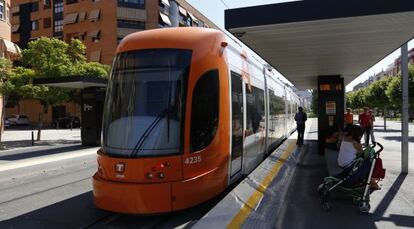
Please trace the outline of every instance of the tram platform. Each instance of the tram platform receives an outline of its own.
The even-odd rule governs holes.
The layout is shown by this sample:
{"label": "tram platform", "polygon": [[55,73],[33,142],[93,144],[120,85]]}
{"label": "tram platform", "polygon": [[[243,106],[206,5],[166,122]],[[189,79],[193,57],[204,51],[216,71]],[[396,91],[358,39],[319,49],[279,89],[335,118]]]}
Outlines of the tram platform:
{"label": "tram platform", "polygon": [[[414,228],[414,171],[412,170],[407,174],[400,174],[401,151],[399,147],[401,143],[395,136],[400,135],[398,123],[383,133],[378,126],[377,140],[383,143],[385,149],[382,155],[384,166],[387,170],[386,177],[381,183],[381,190],[374,192],[371,196],[371,209],[369,213],[363,214],[358,211],[358,207],[353,204],[352,200],[339,196],[334,196],[331,203],[332,211],[326,211],[322,208],[320,200],[316,190],[324,177],[328,175],[327,162],[324,156],[318,155],[317,130],[317,119],[310,119],[307,123],[304,147],[296,147],[296,132],[287,140],[220,202],[195,224],[193,228],[333,228],[352,228],[356,227],[375,228]],[[414,159],[409,162],[413,165]]]}

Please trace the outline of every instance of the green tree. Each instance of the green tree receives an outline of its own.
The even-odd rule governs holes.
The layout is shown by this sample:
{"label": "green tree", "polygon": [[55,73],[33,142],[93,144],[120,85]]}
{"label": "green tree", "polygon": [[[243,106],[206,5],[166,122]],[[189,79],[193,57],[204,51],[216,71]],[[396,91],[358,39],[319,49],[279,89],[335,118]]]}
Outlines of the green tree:
{"label": "green tree", "polygon": [[79,63],[83,63],[86,62],[86,58],[85,55],[86,51],[86,47],[80,40],[76,39],[71,39],[70,43],[68,45],[67,50],[66,52],[69,57],[71,62],[75,64]]}
{"label": "green tree", "polygon": [[[397,75],[391,79],[389,84],[386,90],[386,94],[393,108],[397,110],[401,110],[402,104],[402,90],[401,75]],[[414,107],[414,65],[409,65],[409,98],[410,108]]]}
{"label": "green tree", "polygon": [[33,85],[32,83],[34,78],[63,77],[69,77],[74,75],[87,76],[96,76],[103,77],[107,75],[106,68],[98,63],[86,63],[85,52],[86,47],[84,45],[81,41],[72,39],[70,43],[68,44],[58,39],[42,37],[34,41],[29,42],[28,48],[22,51],[22,62],[23,66],[30,67],[34,72],[29,81],[22,89],[21,93],[24,97],[37,99],[43,107],[43,113],[39,113],[39,124],[37,136],[37,140],[41,140],[41,131],[43,127],[43,117],[48,111],[48,107],[57,105],[70,100],[71,98],[70,94],[71,90],[67,89]]}
{"label": "green tree", "polygon": [[346,98],[346,107],[349,108],[355,109],[356,108],[355,105],[355,92],[353,91],[349,92],[347,92],[345,96]]}
{"label": "green tree", "polygon": [[1,143],[1,139],[2,133],[1,135],[2,130],[1,130],[4,126],[5,107],[9,94],[15,89],[13,84],[10,81],[10,80],[12,65],[11,61],[8,60],[4,58],[0,58],[0,92],[3,97],[3,103],[1,109],[1,117],[0,124],[1,122],[0,129],[0,141]]}
{"label": "green tree", "polygon": [[74,75],[88,77],[96,77],[107,78],[109,74],[110,67],[108,65],[104,65],[96,62],[90,62],[88,63],[80,63],[73,66],[72,74]]}
{"label": "green tree", "polygon": [[351,101],[353,107],[351,108],[355,109],[359,109],[364,107],[367,106],[367,101],[366,97],[367,93],[367,89],[365,88],[363,88],[358,90],[354,92],[353,92],[352,96]]}
{"label": "green tree", "polygon": [[312,91],[312,98],[311,105],[312,113],[316,115],[318,114],[318,94],[316,89],[315,89],[313,90]]}
{"label": "green tree", "polygon": [[401,76],[395,76],[397,77],[392,77],[392,79],[389,84],[386,90],[386,94],[390,103],[390,104],[393,108],[398,109],[401,107],[402,101],[402,97],[401,80]]}
{"label": "green tree", "polygon": [[383,79],[376,81],[370,85],[367,89],[366,96],[366,100],[369,101],[369,106],[382,109],[383,113],[384,121],[384,130],[386,130],[386,114],[390,104],[390,101],[386,93],[388,86],[392,80],[392,78],[388,77],[383,78]]}
{"label": "green tree", "polygon": [[42,37],[28,43],[28,48],[22,51],[22,61],[23,65],[30,68],[34,70],[36,74],[36,77],[57,77],[70,75],[70,70],[72,65],[71,58],[67,53],[69,45],[66,43],[58,39]]}

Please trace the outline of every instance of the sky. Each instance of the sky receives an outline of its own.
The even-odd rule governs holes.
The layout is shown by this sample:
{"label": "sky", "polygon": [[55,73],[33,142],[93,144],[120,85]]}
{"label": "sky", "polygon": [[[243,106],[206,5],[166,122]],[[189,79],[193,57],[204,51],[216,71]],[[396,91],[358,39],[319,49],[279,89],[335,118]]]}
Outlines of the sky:
{"label": "sky", "polygon": [[[252,6],[259,5],[271,4],[285,2],[289,2],[289,0],[186,0],[212,21],[224,30],[224,10],[230,8],[236,8]],[[347,86],[346,90],[349,91],[357,84],[366,80],[368,77],[380,72],[384,69],[385,70],[394,60],[400,56],[400,50],[398,49],[362,74],[349,84]],[[414,48],[414,40],[409,42],[408,47],[409,49]]]}

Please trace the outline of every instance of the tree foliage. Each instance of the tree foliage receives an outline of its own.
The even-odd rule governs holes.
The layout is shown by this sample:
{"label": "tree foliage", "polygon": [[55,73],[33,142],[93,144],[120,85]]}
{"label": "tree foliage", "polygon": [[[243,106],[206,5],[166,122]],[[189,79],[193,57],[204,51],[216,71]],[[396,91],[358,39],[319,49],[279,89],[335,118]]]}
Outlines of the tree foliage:
{"label": "tree foliage", "polygon": [[312,91],[312,98],[311,105],[312,113],[316,115],[318,114],[318,94],[316,89],[315,89],[313,90]]}
{"label": "tree foliage", "polygon": [[[356,109],[366,106],[373,108],[400,110],[402,103],[402,92],[401,75],[396,75],[398,76],[385,77],[380,80],[373,82],[370,86],[354,91],[349,92],[346,94],[347,98],[347,106]],[[410,97],[409,99],[411,108],[414,107],[414,66],[409,64],[409,91]]]}
{"label": "tree foliage", "polygon": [[[33,79],[38,78],[63,77],[81,76],[92,77],[107,77],[109,73],[109,66],[98,63],[92,62],[87,63],[85,55],[86,51],[85,45],[80,41],[76,39],[72,39],[69,44],[58,39],[42,37],[28,43],[28,48],[22,51],[22,60],[21,58],[22,67],[17,67],[12,72],[12,80],[7,81],[8,83],[4,84],[4,91],[9,91],[14,93],[17,100],[21,98],[30,98],[37,99],[43,106],[44,113],[46,113],[49,106],[59,105],[64,102],[70,101],[76,93],[70,89],[51,87],[40,85],[33,85]],[[41,117],[40,122],[38,136],[38,141],[40,138],[40,132],[43,122]],[[39,118],[44,115],[39,114]]]}
{"label": "tree foliage", "polygon": [[25,67],[28,67],[34,70],[36,74],[36,77],[57,77],[70,75],[70,68],[73,64],[71,61],[70,56],[67,54],[69,45],[61,40],[54,38],[50,38],[42,37],[38,39],[28,43],[28,48],[22,51],[22,62]]}
{"label": "tree foliage", "polygon": [[8,94],[14,90],[14,85],[13,85],[9,82],[12,70],[12,63],[8,60],[4,58],[0,58],[0,93],[4,96]]}
{"label": "tree foliage", "polygon": [[393,79],[389,77],[385,77],[381,79],[372,83],[366,90],[366,96],[365,100],[367,101],[367,105],[371,107],[375,107],[380,108],[389,107],[390,103],[389,97],[387,97],[386,92],[388,86],[392,80]]}

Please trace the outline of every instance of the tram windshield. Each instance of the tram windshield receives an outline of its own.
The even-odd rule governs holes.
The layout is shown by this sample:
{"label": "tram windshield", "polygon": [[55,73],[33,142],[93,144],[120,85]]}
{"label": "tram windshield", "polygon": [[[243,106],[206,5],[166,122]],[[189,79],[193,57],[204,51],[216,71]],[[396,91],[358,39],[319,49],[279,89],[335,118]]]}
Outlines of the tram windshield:
{"label": "tram windshield", "polygon": [[182,154],[184,111],[188,73],[191,60],[191,51],[171,49],[151,49],[122,53],[116,57],[107,92],[103,122],[102,144],[103,152],[107,154],[122,157],[142,157]]}

